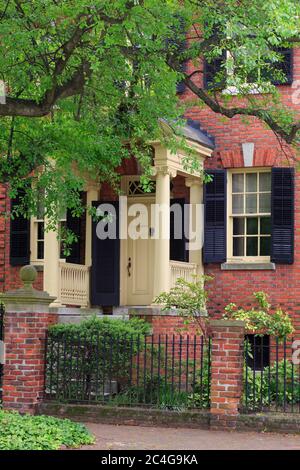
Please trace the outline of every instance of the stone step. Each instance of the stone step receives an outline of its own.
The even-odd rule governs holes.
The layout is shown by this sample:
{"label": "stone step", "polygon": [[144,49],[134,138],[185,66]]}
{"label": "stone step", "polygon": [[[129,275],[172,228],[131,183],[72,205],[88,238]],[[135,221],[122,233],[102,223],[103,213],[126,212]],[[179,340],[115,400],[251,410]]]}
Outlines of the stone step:
{"label": "stone step", "polygon": [[126,320],[130,319],[126,311],[122,311],[116,312],[112,315],[104,314],[101,308],[87,308],[65,307],[60,307],[54,310],[58,313],[58,323],[73,323],[77,324],[84,320],[96,315],[99,318],[121,319]]}

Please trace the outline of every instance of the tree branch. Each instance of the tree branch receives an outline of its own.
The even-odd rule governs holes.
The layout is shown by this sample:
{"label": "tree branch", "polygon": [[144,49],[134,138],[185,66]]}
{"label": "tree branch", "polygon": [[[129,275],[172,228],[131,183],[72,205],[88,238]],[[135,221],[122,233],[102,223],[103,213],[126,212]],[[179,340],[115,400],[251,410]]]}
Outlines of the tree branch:
{"label": "tree branch", "polygon": [[188,88],[206,104],[211,110],[228,118],[231,119],[238,115],[256,117],[267,124],[273,132],[280,136],[285,142],[289,144],[293,143],[300,128],[300,121],[292,125],[289,131],[286,131],[273,117],[267,110],[258,108],[237,107],[227,108],[211,97],[206,91],[195,84],[188,75],[185,75],[184,81]]}
{"label": "tree branch", "polygon": [[69,97],[82,92],[85,83],[91,72],[89,64],[86,62],[81,65],[75,72],[72,77],[60,86],[56,85],[50,90],[46,92],[42,100],[38,102],[28,99],[6,97],[6,104],[0,104],[0,116],[15,116],[38,117],[46,116],[52,109],[55,103],[60,99]]}
{"label": "tree branch", "polygon": [[[101,9],[95,12],[83,13],[79,15],[76,20],[76,25],[70,38],[63,44],[59,48],[56,53],[61,49],[62,53],[54,64],[53,73],[51,79],[53,84],[38,101],[30,99],[24,99],[17,97],[7,96],[5,104],[0,104],[0,116],[12,116],[41,117],[50,113],[56,102],[60,99],[76,95],[82,93],[86,80],[91,74],[90,65],[87,60],[83,61],[81,65],[67,81],[62,84],[61,78],[67,67],[69,60],[82,43],[82,39],[85,33],[91,31],[96,24],[95,17],[104,22],[106,26],[118,24],[122,24],[129,14],[131,9],[135,6],[135,2],[129,0],[126,4],[127,10],[124,14],[117,17],[109,16]],[[15,0],[16,7],[20,15],[24,18],[27,18],[19,1]],[[120,48],[124,54],[130,54],[129,48]],[[82,20],[85,20],[85,24],[81,25]],[[27,57],[27,62],[31,62]],[[44,55],[41,59],[45,60]],[[44,65],[49,66],[48,62]],[[134,54],[136,51],[130,51]]]}

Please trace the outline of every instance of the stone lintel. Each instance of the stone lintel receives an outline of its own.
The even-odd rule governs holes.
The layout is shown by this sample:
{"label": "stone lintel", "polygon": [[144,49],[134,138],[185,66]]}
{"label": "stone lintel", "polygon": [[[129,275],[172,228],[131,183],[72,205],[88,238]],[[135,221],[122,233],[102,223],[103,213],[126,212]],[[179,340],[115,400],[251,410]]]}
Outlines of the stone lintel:
{"label": "stone lintel", "polygon": [[237,263],[230,262],[226,262],[221,264],[221,270],[244,270],[248,271],[257,270],[276,270],[276,266],[275,263],[269,262],[260,263],[248,262],[235,262]]}

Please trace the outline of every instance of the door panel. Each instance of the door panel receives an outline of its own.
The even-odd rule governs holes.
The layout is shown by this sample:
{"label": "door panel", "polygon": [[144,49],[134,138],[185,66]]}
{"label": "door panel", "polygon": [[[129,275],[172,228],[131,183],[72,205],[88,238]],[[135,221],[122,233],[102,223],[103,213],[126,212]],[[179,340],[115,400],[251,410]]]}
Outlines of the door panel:
{"label": "door panel", "polygon": [[[109,306],[119,306],[120,284],[120,253],[119,228],[118,211],[119,205],[117,201],[107,202],[107,204],[112,204],[115,208],[117,216],[117,239],[108,239],[102,240],[98,238],[96,232],[97,222],[93,222],[92,239],[92,257],[91,280],[91,299],[92,305]],[[92,205],[98,207],[101,202],[97,202]]]}
{"label": "door panel", "polygon": [[[127,305],[148,305],[152,303],[153,299],[154,254],[154,244],[155,240],[149,236],[148,239],[135,239],[128,238],[127,245],[127,268],[125,274],[127,277]],[[150,229],[151,207],[150,203],[147,203],[148,213],[148,219],[149,223],[147,228]],[[129,224],[133,218],[129,216],[128,220]]]}

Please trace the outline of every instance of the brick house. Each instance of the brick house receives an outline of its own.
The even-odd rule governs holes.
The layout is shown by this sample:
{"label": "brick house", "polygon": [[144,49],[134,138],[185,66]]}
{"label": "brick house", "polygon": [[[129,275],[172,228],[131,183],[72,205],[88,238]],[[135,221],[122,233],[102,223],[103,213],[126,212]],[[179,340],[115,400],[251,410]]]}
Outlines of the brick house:
{"label": "brick house", "polygon": [[[19,282],[18,273],[20,266],[29,263],[36,265],[39,272],[37,287],[44,289],[57,298],[56,306],[101,308],[109,312],[117,312],[131,306],[147,307],[151,305],[155,296],[171,287],[178,277],[190,278],[193,273],[205,273],[214,275],[210,287],[209,313],[219,317],[227,303],[250,304],[253,291],[262,289],[269,294],[272,303],[282,305],[292,315],[298,334],[300,330],[300,249],[297,229],[300,223],[299,200],[299,175],[293,171],[293,154],[290,148],[282,148],[275,135],[256,119],[250,119],[250,124],[244,124],[240,116],[226,121],[208,109],[193,107],[186,114],[187,122],[184,131],[188,144],[196,153],[201,165],[214,175],[213,182],[203,187],[202,181],[190,172],[183,163],[184,151],[173,154],[158,143],[153,142],[154,191],[149,194],[142,194],[139,185],[140,168],[135,159],[125,160],[119,170],[123,194],[127,196],[128,211],[131,205],[142,203],[147,206],[156,203],[164,205],[164,211],[159,221],[161,228],[171,234],[169,239],[154,240],[151,225],[149,239],[131,239],[99,240],[96,234],[96,227],[87,213],[81,220],[74,220],[68,212],[63,220],[79,237],[69,259],[63,259],[55,232],[44,232],[44,216],[27,221],[18,218],[11,222],[2,216],[0,230],[0,283],[2,292],[17,287]],[[199,230],[204,231],[204,248],[188,252],[184,239],[176,239],[169,205],[189,203],[189,212],[204,200],[204,225]],[[300,77],[300,49],[286,52],[284,63],[287,81],[278,87],[284,102],[300,112],[300,100],[293,100]],[[121,205],[119,198],[107,183],[98,184],[87,180],[83,198],[87,204],[111,203],[118,211]],[[13,202],[6,197],[6,187],[2,185],[0,192],[2,212],[8,211]],[[206,80],[207,87],[212,67],[206,66],[199,80]],[[183,100],[192,96],[190,91],[180,86],[180,93]],[[118,221],[125,231],[131,220],[129,216]],[[166,132],[173,132],[172,126],[162,121]]]}

